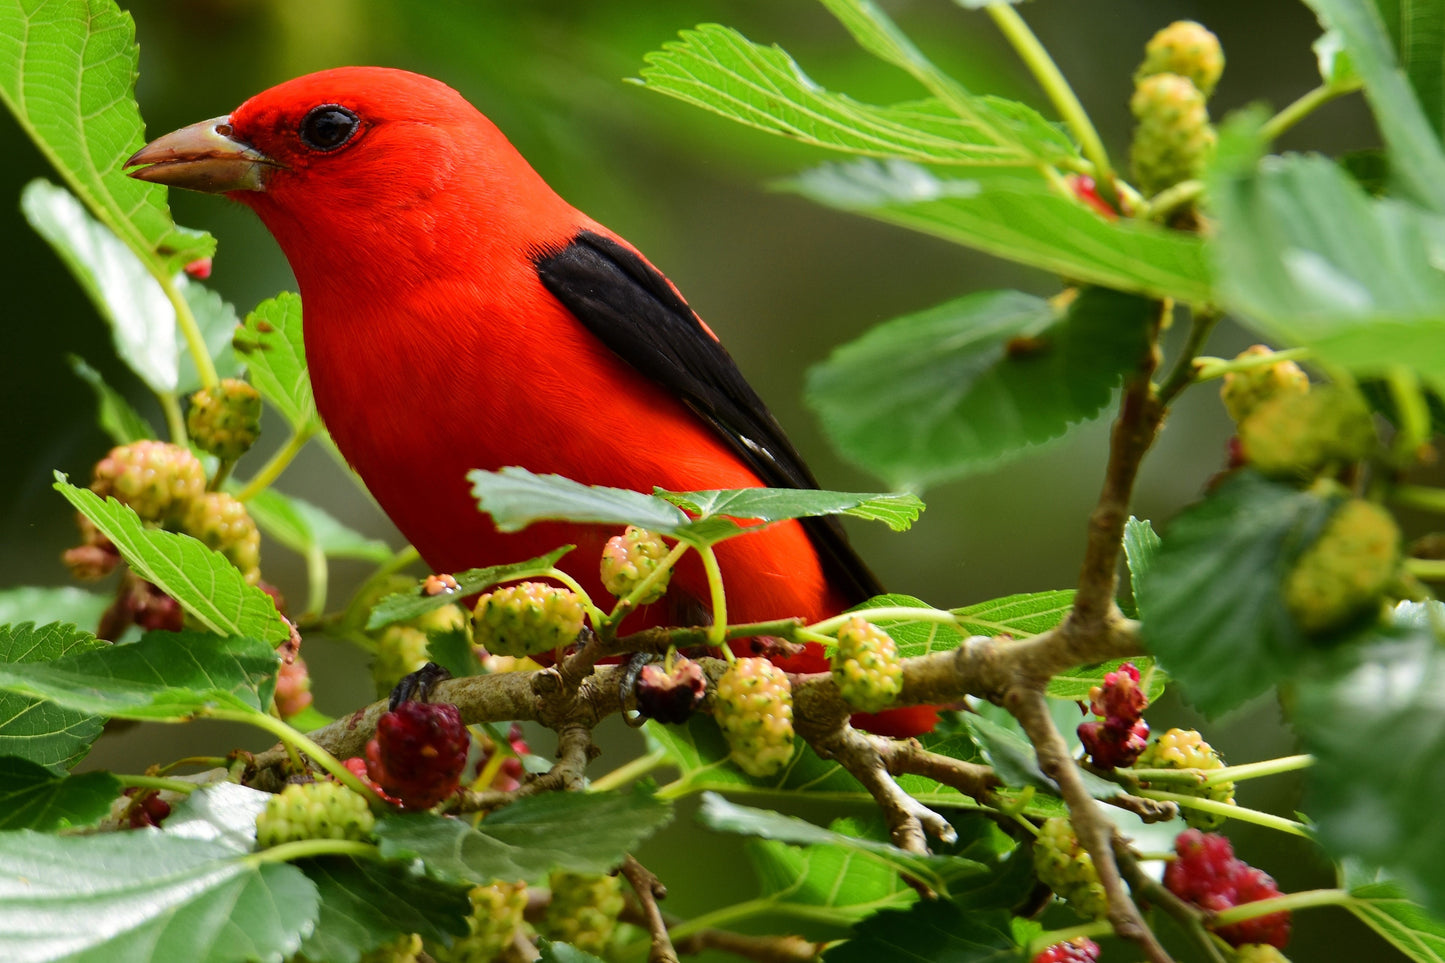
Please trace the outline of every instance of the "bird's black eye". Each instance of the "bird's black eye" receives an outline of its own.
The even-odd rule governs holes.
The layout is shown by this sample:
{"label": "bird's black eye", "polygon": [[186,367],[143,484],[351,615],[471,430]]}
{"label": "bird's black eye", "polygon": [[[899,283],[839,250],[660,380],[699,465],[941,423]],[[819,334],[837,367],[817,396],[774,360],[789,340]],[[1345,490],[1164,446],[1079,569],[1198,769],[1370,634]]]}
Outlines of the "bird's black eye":
{"label": "bird's black eye", "polygon": [[359,120],[356,114],[344,107],[332,103],[314,108],[308,112],[299,125],[298,132],[301,139],[308,147],[320,151],[334,150],[346,144],[358,129]]}

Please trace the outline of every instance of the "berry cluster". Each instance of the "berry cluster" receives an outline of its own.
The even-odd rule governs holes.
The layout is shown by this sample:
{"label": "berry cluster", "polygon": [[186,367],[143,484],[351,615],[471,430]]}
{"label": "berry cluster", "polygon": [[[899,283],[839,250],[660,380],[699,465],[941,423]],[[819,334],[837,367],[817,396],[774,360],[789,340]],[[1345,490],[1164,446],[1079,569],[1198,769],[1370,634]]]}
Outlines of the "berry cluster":
{"label": "berry cluster", "polygon": [[[609,538],[603,550],[600,566],[601,579],[606,590],[619,598],[627,597],[648,578],[658,571],[670,550],[659,535],[635,526],[628,526],[622,534]],[[636,599],[638,605],[647,605],[661,599],[667,590],[671,571],[665,571],[658,575],[645,594]]]}
{"label": "berry cluster", "polygon": [[597,955],[604,954],[616,930],[617,920],[624,906],[620,880],[614,876],[601,876],[558,871],[549,876],[551,897],[541,929],[549,938],[570,944],[585,952]]}
{"label": "berry cluster", "polygon": [[845,700],[856,709],[871,713],[878,712],[893,703],[901,692],[903,671],[896,644],[886,631],[868,622],[861,616],[854,616],[842,625],[837,632],[838,643],[832,658],[831,670],[833,678]]}
{"label": "berry cluster", "polygon": [[366,765],[370,778],[406,809],[429,809],[458,790],[470,745],[470,736],[455,705],[415,702],[402,703],[378,718],[375,737],[366,745]]}
{"label": "berry cluster", "polygon": [[257,818],[257,844],[264,849],[288,842],[310,839],[367,840],[375,821],[364,797],[337,783],[325,780],[307,783],[292,783],[268,800],[266,807]]}
{"label": "berry cluster", "polygon": [[255,388],[240,379],[224,379],[212,388],[204,388],[192,394],[187,419],[187,430],[198,447],[224,461],[233,461],[250,449],[260,432],[262,400]]}
{"label": "berry cluster", "polygon": [[1133,663],[1125,662],[1114,671],[1106,673],[1103,686],[1093,686],[1090,691],[1090,710],[1104,720],[1080,723],[1076,734],[1095,765],[1103,769],[1131,766],[1146,746],[1149,730],[1148,724],[1140,717],[1148,703],[1146,694],[1139,685],[1140,673]]}
{"label": "berry cluster", "polygon": [[700,704],[706,693],[705,677],[699,664],[683,656],[675,656],[672,661],[671,671],[661,664],[648,664],[641,669],[634,691],[638,711],[644,716],[664,723],[679,724],[686,722],[695,708]]}
{"label": "berry cluster", "polygon": [[581,598],[571,590],[545,583],[528,581],[494,590],[478,598],[473,614],[474,640],[493,655],[524,657],[561,648],[574,642],[583,628],[585,615]]}
{"label": "berry cluster", "polygon": [[793,714],[791,684],[787,674],[765,658],[738,658],[718,680],[713,695],[713,714],[731,748],[731,757],[743,771],[755,777],[764,778],[775,774],[792,758],[794,746]]}
{"label": "berry cluster", "polygon": [[1284,600],[1291,614],[1306,632],[1321,634],[1339,628],[1379,608],[1388,588],[1397,576],[1401,560],[1401,534],[1390,512],[1372,502],[1353,497],[1337,509],[1319,536],[1296,561],[1284,582]]}
{"label": "berry cluster", "polygon": [[1263,474],[1284,479],[1311,480],[1326,468],[1358,460],[1370,454],[1376,446],[1376,434],[1368,409],[1355,394],[1327,384],[1302,392],[1295,390],[1281,391],[1257,403],[1237,425],[1244,461]]}
{"label": "berry cluster", "polygon": [[1095,942],[1086,937],[1081,936],[1070,940],[1051,945],[1033,957],[1031,963],[1097,963],[1100,957],[1101,949]]}
{"label": "berry cluster", "polygon": [[[1231,419],[1237,424],[1241,423],[1262,404],[1279,397],[1307,394],[1311,388],[1308,375],[1292,360],[1283,360],[1226,373],[1221,384],[1221,399]],[[1262,344],[1257,344],[1236,355],[1236,362],[1274,356],[1273,350]]]}
{"label": "berry cluster", "polygon": [[[1226,764],[1218,752],[1203,739],[1197,731],[1174,728],[1160,736],[1146,748],[1135,763],[1137,769],[1193,769],[1207,771],[1223,768]],[[1235,805],[1234,793],[1235,785],[1231,780],[1207,786],[1203,785],[1180,787],[1181,792],[1229,805]],[[1189,826],[1201,830],[1215,830],[1225,822],[1225,816],[1185,807],[1183,815]]]}
{"label": "berry cluster", "polygon": [[[1164,882],[1167,888],[1181,899],[1212,912],[1219,912],[1238,905],[1278,897],[1280,893],[1272,877],[1236,858],[1229,840],[1224,836],[1187,829],[1175,841],[1176,858],[1165,867]],[[1279,912],[1216,928],[1219,936],[1236,947],[1248,944],[1264,944],[1283,949],[1289,940],[1291,919],[1289,912]]]}
{"label": "berry cluster", "polygon": [[1084,917],[1097,919],[1105,917],[1108,909],[1107,897],[1090,855],[1081,846],[1068,819],[1054,816],[1043,823],[1033,848],[1034,867],[1039,880],[1072,905],[1075,911]]}
{"label": "berry cluster", "polygon": [[1163,28],[1146,44],[1145,59],[1135,74],[1135,91],[1129,105],[1137,123],[1131,148],[1131,162],[1140,188],[1147,196],[1200,176],[1215,147],[1216,135],[1210,121],[1206,103],[1224,69],[1224,58],[1217,36],[1193,21],[1180,21]]}
{"label": "berry cluster", "polygon": [[526,882],[518,881],[475,886],[468,894],[472,909],[467,919],[468,934],[454,941],[450,947],[427,945],[427,952],[439,963],[489,963],[513,943],[519,930],[525,926],[523,916],[528,900]]}

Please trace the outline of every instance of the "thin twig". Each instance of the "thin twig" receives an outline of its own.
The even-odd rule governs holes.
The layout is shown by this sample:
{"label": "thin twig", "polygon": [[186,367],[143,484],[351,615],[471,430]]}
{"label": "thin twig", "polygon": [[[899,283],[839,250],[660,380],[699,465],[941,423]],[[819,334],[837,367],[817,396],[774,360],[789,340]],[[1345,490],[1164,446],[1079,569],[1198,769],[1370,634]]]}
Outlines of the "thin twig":
{"label": "thin twig", "polygon": [[670,938],[658,902],[667,896],[666,889],[658,878],[631,855],[627,854],[620,868],[620,872],[632,887],[638,898],[641,914],[651,939],[648,959],[649,963],[678,963],[678,956]]}

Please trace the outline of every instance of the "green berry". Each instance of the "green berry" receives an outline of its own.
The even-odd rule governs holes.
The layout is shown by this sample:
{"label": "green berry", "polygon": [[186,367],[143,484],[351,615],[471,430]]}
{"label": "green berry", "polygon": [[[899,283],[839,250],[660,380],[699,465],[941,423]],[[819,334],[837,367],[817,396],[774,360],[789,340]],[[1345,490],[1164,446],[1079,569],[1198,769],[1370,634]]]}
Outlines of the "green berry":
{"label": "green berry", "polygon": [[394,623],[383,628],[375,640],[376,644],[371,665],[371,672],[376,691],[379,696],[388,694],[403,677],[422,668],[430,659],[428,634],[412,625],[401,623]]}
{"label": "green berry", "polygon": [[1362,499],[1351,499],[1338,508],[1314,543],[1301,554],[1284,581],[1284,600],[1289,611],[1307,633],[1324,633],[1348,623],[1378,607],[1399,569],[1401,558],[1401,534],[1393,518],[1384,508]]}
{"label": "green berry", "polygon": [[1059,896],[1069,902],[1081,916],[1101,920],[1107,913],[1108,907],[1106,895],[1090,856],[1079,843],[1069,819],[1054,816],[1043,823],[1033,849],[1034,866],[1038,878]]}
{"label": "green berry", "polygon": [[[1216,770],[1225,767],[1223,759],[1196,731],[1172,728],[1148,745],[1134,765],[1139,769],[1179,769]],[[1188,795],[1196,796],[1229,805],[1235,805],[1234,793],[1235,785],[1231,780],[1207,786],[1168,787]],[[1181,806],[1186,823],[1191,827],[1205,831],[1217,830],[1225,821],[1227,817]]]}
{"label": "green berry", "polygon": [[584,624],[584,612],[581,599],[571,590],[539,582],[524,582],[517,585],[497,589],[480,597],[473,612],[474,640],[492,654],[517,657],[533,655],[562,647],[575,641]]}
{"label": "green berry", "polygon": [[222,553],[243,573],[248,583],[255,585],[260,580],[260,533],[244,504],[229,494],[222,492],[207,492],[193,501],[182,523],[183,530],[211,548]]}
{"label": "green berry", "polygon": [[399,935],[389,942],[370,951],[361,957],[359,963],[419,963],[423,949],[423,941],[419,934],[408,933]]}
{"label": "green berry", "polygon": [[1289,959],[1277,948],[1269,944],[1252,943],[1242,945],[1236,949],[1233,959],[1235,963],[1290,963]]}
{"label": "green berry", "polygon": [[[1221,384],[1221,398],[1231,418],[1237,423],[1241,422],[1262,403],[1278,396],[1306,394],[1310,389],[1309,379],[1303,370],[1292,361],[1285,360],[1267,365],[1226,373]],[[1273,355],[1274,351],[1266,346],[1257,344],[1238,354],[1236,360]]]}
{"label": "green berry", "polygon": [[832,659],[833,678],[845,700],[859,711],[874,713],[881,711],[896,700],[902,688],[902,667],[895,642],[886,631],[868,622],[862,616],[856,616],[846,622],[837,632],[838,643]]}
{"label": "green berry", "polygon": [[568,943],[585,952],[601,956],[612,941],[618,917],[624,906],[620,880],[614,876],[601,876],[558,871],[550,874],[549,883],[552,894],[541,929],[549,938]]}
{"label": "green berry", "polygon": [[201,449],[226,461],[234,460],[247,451],[259,435],[262,403],[260,395],[250,384],[238,379],[223,379],[214,387],[202,389],[191,395],[186,427],[192,439]]}
{"label": "green berry", "polygon": [[1136,83],[1149,76],[1170,73],[1188,78],[1206,98],[1210,96],[1222,74],[1225,64],[1224,54],[1217,36],[1199,23],[1192,21],[1176,21],[1156,33],[1145,46],[1145,59],[1134,75]]}
{"label": "green berry", "polygon": [[469,934],[454,941],[450,947],[428,946],[428,952],[439,963],[491,963],[504,949],[513,944],[516,934],[524,925],[523,915],[528,901],[526,882],[519,882],[478,885],[468,893],[472,911],[467,919]]}
{"label": "green berry", "polygon": [[[658,570],[670,550],[659,535],[635,526],[628,526],[622,535],[614,536],[608,540],[603,550],[600,568],[602,582],[607,591],[620,598],[627,596],[644,580]],[[638,605],[646,605],[661,599],[666,592],[670,576],[670,570],[659,576],[645,595],[636,600]]]}
{"label": "green berry", "polygon": [[1131,110],[1137,121],[1131,153],[1135,176],[1143,193],[1150,195],[1177,184],[1200,176],[1215,147],[1216,135],[1210,123],[1204,96],[1188,78],[1171,73],[1163,73],[1142,78],[1138,83],[1130,103]]}
{"label": "green berry", "polygon": [[257,818],[257,844],[262,848],[270,848],[287,842],[311,839],[328,839],[364,841],[370,837],[374,819],[365,798],[345,786],[329,781],[318,781],[310,783],[287,785],[280,794],[272,796],[265,809]]}
{"label": "green berry", "polygon": [[1376,445],[1376,435],[1369,412],[1354,395],[1330,386],[1321,386],[1304,393],[1283,393],[1260,402],[1238,425],[1244,459],[1261,473],[1274,477],[1309,479],[1329,465],[1358,460],[1369,455]]}
{"label": "green berry", "polygon": [[736,660],[717,681],[713,696],[713,713],[731,749],[731,757],[744,772],[761,779],[775,774],[792,758],[794,746],[794,737],[791,683],[786,673],[764,658],[742,658]]}
{"label": "green berry", "polygon": [[91,489],[101,496],[111,496],[130,507],[145,521],[162,522],[183,517],[193,501],[201,496],[206,486],[205,471],[199,460],[188,449],[168,443],[148,440],[115,447],[95,466]]}

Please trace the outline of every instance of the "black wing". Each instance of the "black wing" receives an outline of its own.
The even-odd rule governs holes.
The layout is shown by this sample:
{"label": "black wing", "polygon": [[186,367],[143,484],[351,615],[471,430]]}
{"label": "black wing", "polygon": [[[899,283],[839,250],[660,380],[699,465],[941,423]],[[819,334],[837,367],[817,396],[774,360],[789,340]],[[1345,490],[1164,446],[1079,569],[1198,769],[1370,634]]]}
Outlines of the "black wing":
{"label": "black wing", "polygon": [[[629,248],[594,232],[582,231],[560,250],[543,252],[534,258],[541,283],[611,350],[646,377],[671,391],[708,422],[768,487],[817,488],[817,482],[769,410],[741,374],[735,362],[663,276]],[[829,576],[856,602],[883,592],[876,578],[853,550],[835,517],[818,517],[799,520],[820,552]]]}

